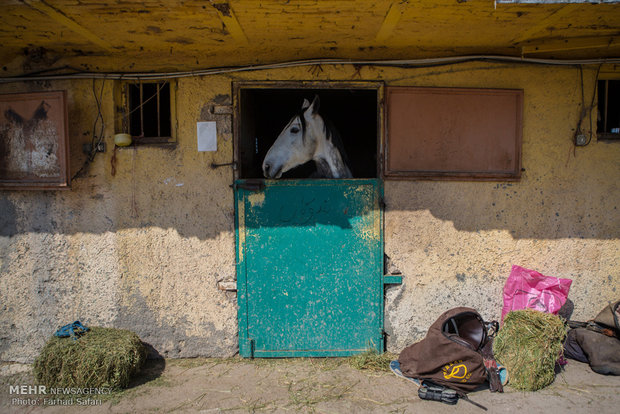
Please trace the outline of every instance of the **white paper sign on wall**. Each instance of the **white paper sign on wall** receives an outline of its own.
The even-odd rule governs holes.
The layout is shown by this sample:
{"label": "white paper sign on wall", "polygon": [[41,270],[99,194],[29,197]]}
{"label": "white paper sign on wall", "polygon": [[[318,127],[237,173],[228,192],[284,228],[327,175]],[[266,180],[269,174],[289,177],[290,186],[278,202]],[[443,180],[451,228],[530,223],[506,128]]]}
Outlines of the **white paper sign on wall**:
{"label": "white paper sign on wall", "polygon": [[207,122],[197,122],[197,146],[199,152],[210,151],[217,151],[217,140],[216,121],[209,121]]}

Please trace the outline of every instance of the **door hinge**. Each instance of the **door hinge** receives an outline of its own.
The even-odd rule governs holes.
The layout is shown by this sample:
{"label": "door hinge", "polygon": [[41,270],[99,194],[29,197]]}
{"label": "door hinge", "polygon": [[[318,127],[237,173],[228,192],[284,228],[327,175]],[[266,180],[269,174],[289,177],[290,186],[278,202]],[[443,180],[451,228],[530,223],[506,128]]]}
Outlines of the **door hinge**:
{"label": "door hinge", "polygon": [[401,285],[402,283],[402,275],[395,275],[392,274],[388,275],[384,275],[383,280],[384,285]]}
{"label": "door hinge", "polygon": [[248,338],[248,345],[250,357],[252,359],[254,358],[255,348],[255,340],[253,339]]}
{"label": "door hinge", "polygon": [[385,211],[386,207],[385,199],[384,197],[380,197],[379,200],[379,205],[381,210],[384,211]]}

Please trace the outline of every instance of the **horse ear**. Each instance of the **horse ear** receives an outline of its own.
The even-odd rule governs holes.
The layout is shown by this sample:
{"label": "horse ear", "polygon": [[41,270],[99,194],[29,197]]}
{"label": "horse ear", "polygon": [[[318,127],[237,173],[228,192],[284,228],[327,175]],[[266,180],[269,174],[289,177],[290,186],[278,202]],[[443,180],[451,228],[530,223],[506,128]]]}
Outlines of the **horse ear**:
{"label": "horse ear", "polygon": [[317,114],[318,114],[318,110],[320,105],[320,101],[318,95],[315,95],[315,96],[311,104],[305,98],[303,107],[302,108],[303,111],[306,116],[313,116]]}
{"label": "horse ear", "polygon": [[311,105],[313,114],[317,114],[319,109],[320,104],[320,100],[318,95],[315,95],[315,96]]}

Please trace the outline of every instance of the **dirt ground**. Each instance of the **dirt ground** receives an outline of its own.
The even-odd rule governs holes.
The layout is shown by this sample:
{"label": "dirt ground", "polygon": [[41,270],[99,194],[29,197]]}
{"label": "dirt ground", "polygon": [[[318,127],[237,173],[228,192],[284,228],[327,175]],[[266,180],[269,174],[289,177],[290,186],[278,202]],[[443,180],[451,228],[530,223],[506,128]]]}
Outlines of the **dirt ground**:
{"label": "dirt ground", "polygon": [[[150,361],[129,389],[107,395],[72,395],[68,405],[42,405],[45,398],[54,402],[55,395],[16,395],[13,387],[34,384],[28,365],[6,364],[0,366],[0,412],[5,413],[169,413],[217,413],[221,412],[242,413],[264,412],[327,413],[483,413],[482,409],[462,400],[455,406],[419,400],[416,385],[389,372],[361,371],[351,367],[347,358],[246,360],[239,358],[225,359],[185,359]],[[571,360],[551,386],[536,392],[522,392],[506,387],[505,394],[491,393],[486,388],[469,394],[471,399],[487,407],[489,413],[510,413],[523,411],[529,413],[617,413],[620,405],[620,377],[598,375],[590,370],[588,365]]]}

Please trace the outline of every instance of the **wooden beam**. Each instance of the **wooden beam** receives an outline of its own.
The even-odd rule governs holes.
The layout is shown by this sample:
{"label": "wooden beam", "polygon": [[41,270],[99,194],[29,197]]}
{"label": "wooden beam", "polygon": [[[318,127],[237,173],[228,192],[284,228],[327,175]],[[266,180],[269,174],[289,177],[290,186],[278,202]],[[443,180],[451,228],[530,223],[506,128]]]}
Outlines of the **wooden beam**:
{"label": "wooden beam", "polygon": [[249,42],[231,7],[227,0],[210,0],[211,5],[215,8],[220,18],[225,26],[227,30],[233,38],[238,42],[244,44],[248,44]]}
{"label": "wooden beam", "polygon": [[47,4],[44,0],[22,0],[24,3],[46,15],[57,22],[85,38],[91,42],[110,52],[114,51],[113,46],[100,38],[89,30],[70,18],[60,10]]}
{"label": "wooden beam", "polygon": [[399,3],[392,3],[376,36],[375,41],[382,42],[386,40],[392,33],[401,18],[403,13],[401,7]]}
{"label": "wooden beam", "polygon": [[532,38],[538,33],[545,31],[549,26],[563,19],[569,14],[575,10],[575,8],[566,6],[562,6],[557,10],[553,12],[536,24],[527,29],[523,32],[516,38],[511,42],[515,43],[519,43],[527,40]]}
{"label": "wooden beam", "polygon": [[522,46],[522,55],[550,52],[564,51],[586,49],[620,47],[620,36],[604,36],[602,37],[572,38],[548,40],[543,40],[535,42]]}
{"label": "wooden beam", "polygon": [[602,66],[599,75],[599,79],[606,80],[620,80],[620,64],[606,64]]}

